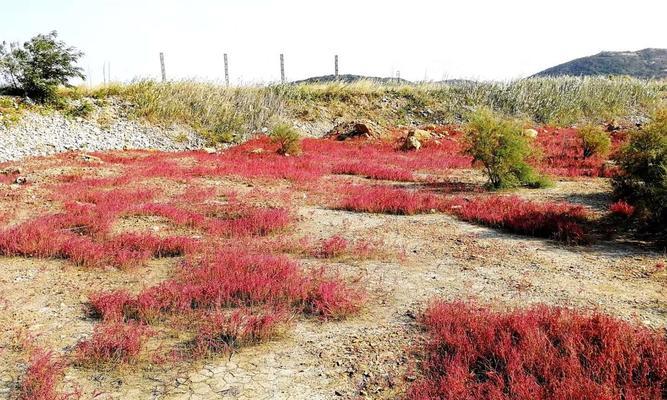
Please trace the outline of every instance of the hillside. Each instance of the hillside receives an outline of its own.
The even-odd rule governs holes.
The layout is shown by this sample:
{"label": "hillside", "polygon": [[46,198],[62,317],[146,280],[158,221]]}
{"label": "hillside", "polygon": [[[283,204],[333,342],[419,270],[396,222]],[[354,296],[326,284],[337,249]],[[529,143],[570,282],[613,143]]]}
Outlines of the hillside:
{"label": "hillside", "polygon": [[628,51],[624,52],[602,52],[595,55],[576,59],[550,68],[536,74],[533,76],[562,76],[566,75],[575,76],[616,75],[626,75],[646,79],[656,79],[667,78],[667,49],[648,49],[632,52]]}

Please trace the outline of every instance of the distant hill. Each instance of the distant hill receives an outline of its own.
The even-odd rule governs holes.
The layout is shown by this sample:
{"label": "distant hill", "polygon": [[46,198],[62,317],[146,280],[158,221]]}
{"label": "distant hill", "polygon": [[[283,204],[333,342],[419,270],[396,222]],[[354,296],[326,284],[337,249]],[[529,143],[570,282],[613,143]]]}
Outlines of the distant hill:
{"label": "distant hill", "polygon": [[334,82],[337,81],[347,83],[351,83],[363,80],[375,81],[381,83],[393,83],[408,84],[412,82],[401,78],[375,77],[366,76],[349,74],[343,74],[338,76],[332,75],[328,75],[316,77],[313,77],[298,81],[293,82],[299,84],[326,83]]}
{"label": "distant hill", "polygon": [[654,79],[667,78],[667,49],[659,49],[649,48],[643,50],[632,52],[602,52],[595,55],[576,59],[550,68],[536,74],[533,76],[560,76],[564,75],[579,76],[606,75],[625,75],[647,79],[656,78]]}

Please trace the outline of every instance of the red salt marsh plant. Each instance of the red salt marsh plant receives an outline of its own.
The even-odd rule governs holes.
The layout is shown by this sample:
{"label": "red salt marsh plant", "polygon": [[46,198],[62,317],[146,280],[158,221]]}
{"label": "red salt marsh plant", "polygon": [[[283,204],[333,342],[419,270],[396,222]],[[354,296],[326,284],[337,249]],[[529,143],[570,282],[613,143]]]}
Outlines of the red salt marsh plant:
{"label": "red salt marsh plant", "polygon": [[264,313],[253,312],[244,308],[225,313],[218,311],[205,315],[200,322],[193,343],[193,353],[197,356],[205,356],[209,354],[226,354],[231,353],[242,347],[266,341],[278,334],[281,328],[287,321],[287,315],[284,311],[274,310]]}
{"label": "red salt marsh plant", "polygon": [[[363,306],[365,298],[362,292],[348,285],[336,276],[329,276],[322,270],[304,273],[296,263],[285,257],[250,253],[238,250],[228,250],[205,256],[198,260],[184,263],[175,277],[159,284],[145,289],[134,297],[125,291],[90,294],[90,314],[103,320],[102,325],[120,323],[139,320],[146,323],[154,324],[176,315],[186,318],[190,316],[196,321],[202,321],[194,348],[195,353],[224,352],[227,345],[231,350],[236,345],[252,343],[268,338],[281,326],[290,313],[301,313],[325,320],[343,318],[355,313]],[[260,308],[260,313],[252,311]]]}
{"label": "red salt marsh plant", "polygon": [[203,230],[211,234],[220,236],[233,237],[257,235],[265,235],[285,227],[292,221],[288,210],[283,208],[262,208],[231,204],[219,210],[220,215],[210,217],[201,212],[188,210],[172,204],[164,203],[148,203],[129,212],[135,215],[152,215],[164,217],[179,225]]}
{"label": "red salt marsh plant", "polygon": [[77,344],[75,351],[75,359],[78,364],[87,365],[114,364],[113,365],[130,363],[136,361],[141,351],[146,338],[149,336],[150,332],[147,326],[133,322],[125,323],[115,322],[96,324],[91,338],[82,341]]}
{"label": "red salt marsh plant", "polygon": [[549,238],[574,244],[587,242],[586,227],[590,214],[583,206],[566,203],[528,201],[515,196],[487,196],[468,199],[459,197],[448,200],[450,213],[463,220],[505,230],[510,232],[532,236]]}
{"label": "red salt marsh plant", "polygon": [[325,320],[336,320],[343,319],[358,312],[365,302],[365,294],[350,287],[338,279],[328,279],[316,278],[312,284],[304,304],[305,312]]}
{"label": "red salt marsh plant", "polygon": [[350,245],[349,241],[339,235],[335,235],[330,238],[323,240],[318,247],[312,251],[312,255],[318,258],[333,258],[341,255],[345,253],[348,249]]}
{"label": "red salt marsh plant", "polygon": [[633,216],[635,212],[635,207],[628,203],[622,200],[620,200],[613,203],[609,206],[609,210],[613,215],[624,218],[629,218]]}
{"label": "red salt marsh plant", "polygon": [[583,314],[572,310],[543,306],[507,312],[496,312],[486,308],[461,303],[434,302],[420,319],[430,336],[424,348],[424,359],[421,364],[422,376],[410,386],[406,398],[414,400],[440,399],[555,400],[578,399],[584,400],[664,399],[667,382],[667,340],[664,333],[637,326],[600,314]]}
{"label": "red salt marsh plant", "polygon": [[80,225],[73,226],[68,229],[64,228],[58,216],[46,215],[0,231],[0,254],[8,256],[20,256],[44,258],[59,258],[69,260],[77,265],[90,268],[99,267],[107,267],[130,268],[141,264],[148,259],[154,257],[170,257],[182,255],[195,249],[198,242],[191,238],[176,236],[161,238],[148,234],[141,234],[129,233],[97,240],[83,234],[84,228]]}
{"label": "red salt marsh plant", "polygon": [[[598,154],[588,157],[584,157],[584,142],[581,137],[579,130],[575,128],[562,128],[546,127],[540,129],[536,141],[542,153],[542,157],[537,168],[546,173],[561,176],[575,176],[608,177],[615,175],[616,170],[605,165],[607,158],[603,155]],[[622,146],[627,139],[626,135],[620,131],[611,135],[612,149],[612,154]]]}
{"label": "red salt marsh plant", "polygon": [[367,161],[349,161],[347,162],[343,162],[333,165],[331,171],[333,174],[354,175],[362,176],[371,179],[397,181],[413,181],[415,178],[412,172],[407,170],[368,163]]}
{"label": "red salt marsh plant", "polygon": [[62,400],[75,399],[81,397],[76,393],[72,393],[64,394],[58,391],[57,387],[62,379],[65,367],[65,362],[51,352],[41,349],[37,349],[31,356],[25,372],[19,384],[17,396],[18,400]]}
{"label": "red salt marsh plant", "polygon": [[367,258],[378,252],[379,243],[366,240],[348,240],[339,235],[335,235],[309,245],[304,242],[301,246],[310,247],[308,253],[314,258],[328,259],[347,256],[355,258]]}
{"label": "red salt marsh plant", "polygon": [[567,203],[543,202],[528,201],[515,196],[482,196],[467,198],[459,196],[449,197],[442,197],[429,193],[387,187],[351,186],[346,191],[338,208],[353,211],[408,215],[436,211],[446,212],[455,216],[459,219],[525,235],[549,238],[574,244],[586,243],[588,239],[586,227],[590,214],[584,207]]}
{"label": "red salt marsh plant", "polygon": [[440,205],[440,199],[433,194],[394,188],[386,186],[370,186],[352,185],[344,190],[342,200],[337,208],[351,211],[405,215],[410,215],[427,212],[439,209]]}

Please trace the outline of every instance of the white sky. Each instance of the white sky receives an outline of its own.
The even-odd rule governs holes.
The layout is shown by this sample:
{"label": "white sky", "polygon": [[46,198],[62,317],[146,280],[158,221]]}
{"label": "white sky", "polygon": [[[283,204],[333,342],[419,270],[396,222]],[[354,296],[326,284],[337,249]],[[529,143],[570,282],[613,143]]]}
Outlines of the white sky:
{"label": "white sky", "polygon": [[60,38],[84,51],[86,55],[81,64],[95,83],[101,83],[103,63],[110,62],[112,79],[125,81],[137,77],[159,78],[159,51],[165,52],[167,74],[170,79],[191,78],[223,80],[222,53],[229,52],[231,81],[236,83],[265,82],[279,80],[279,53],[285,52],[287,79],[292,80],[333,73],[333,55],[340,54],[340,73],[393,77],[399,69],[401,77],[412,80],[454,78],[465,78],[506,80],[527,76],[554,65],[604,50],[636,50],[648,47],[667,48],[667,0],[562,0],[558,1],[482,0],[454,1],[418,0],[338,0],[334,1],[276,0],[0,0],[0,41],[25,41],[35,34],[58,30]]}

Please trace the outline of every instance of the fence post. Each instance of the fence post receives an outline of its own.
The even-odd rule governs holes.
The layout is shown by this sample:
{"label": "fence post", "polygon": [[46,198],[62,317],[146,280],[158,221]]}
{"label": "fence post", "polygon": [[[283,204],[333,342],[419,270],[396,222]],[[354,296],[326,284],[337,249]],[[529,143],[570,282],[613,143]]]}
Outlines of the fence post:
{"label": "fence post", "polygon": [[162,82],[166,82],[166,74],[164,57],[164,53],[162,52],[160,52],[160,56],[161,72]]}
{"label": "fence post", "polygon": [[284,55],[282,52],[280,55],[280,61],[281,79],[281,83],[283,83],[283,85],[286,81],[285,77],[284,60]]}
{"label": "fence post", "polygon": [[335,55],[335,78],[338,78],[339,74],[339,62],[338,55]]}
{"label": "fence post", "polygon": [[228,57],[227,53],[224,53],[224,68],[225,82],[226,86],[229,86],[229,78],[228,61]]}

